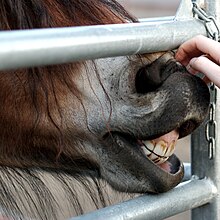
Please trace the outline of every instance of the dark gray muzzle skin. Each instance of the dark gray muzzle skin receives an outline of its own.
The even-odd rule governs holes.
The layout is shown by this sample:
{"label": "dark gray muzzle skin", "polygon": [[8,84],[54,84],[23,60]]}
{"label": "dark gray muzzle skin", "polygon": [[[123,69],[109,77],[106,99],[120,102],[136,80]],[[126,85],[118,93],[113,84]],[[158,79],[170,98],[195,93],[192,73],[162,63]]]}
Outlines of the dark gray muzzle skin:
{"label": "dark gray muzzle skin", "polygon": [[[180,130],[180,137],[183,137],[189,134],[202,123],[207,114],[210,99],[209,90],[206,84],[199,78],[188,73],[186,69],[172,59],[167,60],[163,57],[154,62],[153,64],[146,68],[146,74],[150,75],[143,83],[147,88],[147,81],[154,81],[156,85],[153,91],[146,88],[146,92],[130,94],[125,102],[116,108],[118,122],[111,120],[113,127],[116,123],[121,127],[127,128],[127,132],[133,134],[136,138],[147,140],[152,139],[161,135],[167,133],[173,129],[181,127],[184,124],[189,124],[188,128],[184,127]],[[153,77],[157,79],[152,80]]]}
{"label": "dark gray muzzle skin", "polygon": [[[101,126],[95,131],[105,137],[104,140],[100,140],[96,150],[99,156],[99,163],[101,175],[105,179],[116,189],[122,191],[140,193],[150,192],[155,193],[168,191],[179,183],[180,183],[183,176],[183,168],[182,164],[174,154],[170,159],[174,173],[166,172],[152,162],[141,152],[140,148],[137,144],[137,139],[144,140],[150,140],[167,133],[175,129],[179,130],[180,138],[189,134],[201,124],[207,115],[210,97],[208,88],[204,81],[197,77],[190,74],[170,56],[164,55],[149,66],[146,66],[141,80],[143,82],[141,90],[141,82],[136,81],[136,86],[135,90],[131,78],[139,80],[131,75],[120,77],[123,81],[118,80],[117,83],[112,82],[114,86],[111,86],[109,96],[111,100],[112,110],[111,119],[108,124],[111,129],[111,136],[108,130]],[[99,131],[100,127],[104,128]]]}

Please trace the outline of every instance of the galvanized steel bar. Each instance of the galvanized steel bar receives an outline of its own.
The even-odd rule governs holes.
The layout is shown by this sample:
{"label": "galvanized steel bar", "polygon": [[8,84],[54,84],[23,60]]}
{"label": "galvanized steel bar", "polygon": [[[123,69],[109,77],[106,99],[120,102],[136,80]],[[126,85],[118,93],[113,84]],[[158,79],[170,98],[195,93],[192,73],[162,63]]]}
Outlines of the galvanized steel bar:
{"label": "galvanized steel bar", "polygon": [[52,64],[57,64],[88,59],[92,59],[104,57],[127,55],[142,53],[148,53],[158,51],[164,51],[176,48],[185,40],[199,34],[206,34],[204,26],[198,21],[193,19],[189,20],[175,20],[150,24],[144,22],[142,23],[117,24],[111,25],[75,27],[67,28],[45,29],[0,32],[0,70],[24,67],[38,66]]}
{"label": "galvanized steel bar", "polygon": [[[216,186],[219,192],[220,188],[220,147],[219,149],[220,143],[220,137],[218,134],[216,137],[216,145],[214,157],[211,159],[209,159],[208,143],[205,137],[205,126],[198,129],[192,136],[192,164],[191,162],[192,170],[192,174],[196,175],[200,178],[207,177],[211,179]],[[192,220],[208,220],[206,219],[215,220],[220,220],[220,199],[219,195],[214,198],[212,202],[201,207],[192,210]],[[216,119],[218,123],[217,134],[220,132],[219,127],[220,123],[220,102],[219,93],[218,91],[217,104]]]}
{"label": "galvanized steel bar", "polygon": [[100,210],[89,213],[82,216],[71,218],[71,220],[101,220],[105,219],[112,220],[155,220],[159,220],[179,213],[205,204],[209,202],[216,196],[217,192],[216,188],[212,182],[208,179],[199,180],[195,179],[190,181],[182,183],[177,187],[170,191],[166,193],[155,195],[145,195],[129,201],[119,204],[112,206],[107,207]]}

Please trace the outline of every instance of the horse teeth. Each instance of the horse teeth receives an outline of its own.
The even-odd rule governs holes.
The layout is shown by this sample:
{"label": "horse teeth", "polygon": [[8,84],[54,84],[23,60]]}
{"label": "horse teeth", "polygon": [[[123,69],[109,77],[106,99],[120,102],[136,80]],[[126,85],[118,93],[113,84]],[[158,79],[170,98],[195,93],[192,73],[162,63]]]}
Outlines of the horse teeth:
{"label": "horse teeth", "polygon": [[155,145],[153,141],[142,141],[147,147],[150,151],[154,151],[155,147]]}
{"label": "horse teeth", "polygon": [[167,148],[168,148],[167,143],[166,143],[163,141],[159,141],[159,142],[155,144],[155,146],[154,153],[160,155],[160,156],[164,156],[165,153]]}
{"label": "horse teeth", "polygon": [[163,163],[167,161],[169,157],[162,158],[158,157],[158,160],[154,162],[157,164],[158,164],[158,165]]}
{"label": "horse teeth", "polygon": [[158,164],[164,163],[169,157],[160,157],[160,156],[155,154],[151,151],[148,150],[145,146],[141,146],[141,148],[146,156],[155,163]]}
{"label": "horse teeth", "polygon": [[170,145],[168,147],[168,145],[165,141],[161,140],[160,141],[156,143],[155,141],[143,141],[141,142],[145,145],[141,147],[146,156],[151,159],[154,163],[159,164],[163,163],[173,154],[175,149],[175,145],[176,141],[172,141]]}
{"label": "horse teeth", "polygon": [[141,148],[146,156],[151,157],[149,156],[153,153],[149,151],[145,146],[141,146]]}
{"label": "horse teeth", "polygon": [[176,143],[174,140],[167,149],[167,150],[164,156],[169,156],[173,154],[175,149],[175,145]]}

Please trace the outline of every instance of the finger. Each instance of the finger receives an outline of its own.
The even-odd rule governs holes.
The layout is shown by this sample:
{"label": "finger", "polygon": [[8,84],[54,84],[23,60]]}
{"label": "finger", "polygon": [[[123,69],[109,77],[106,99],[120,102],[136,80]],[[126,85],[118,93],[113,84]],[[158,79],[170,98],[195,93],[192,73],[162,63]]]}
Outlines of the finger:
{"label": "finger", "polygon": [[199,71],[193,68],[192,65],[188,64],[186,67],[187,71],[192,74],[195,75],[198,73],[199,73]]}
{"label": "finger", "polygon": [[190,51],[189,50],[189,43],[195,43],[193,42],[186,42],[180,46],[177,51],[175,55],[175,59],[181,63],[182,65],[187,66],[192,58],[194,57],[198,57],[204,54],[202,52],[195,49],[196,50]]}
{"label": "finger", "polygon": [[211,81],[208,77],[203,74],[203,76],[201,76],[201,72],[197,70],[193,69],[193,68],[189,63],[186,67],[187,71],[192,74],[195,75],[196,75],[200,78],[207,84],[209,84]]}
{"label": "finger", "polygon": [[208,78],[213,82],[219,87],[220,87],[220,66],[210,60],[206,57],[205,56],[201,56],[197,58],[193,58],[190,62],[189,65],[195,70],[203,73]]}
{"label": "finger", "polygon": [[178,49],[176,53],[175,58],[184,65],[186,66],[193,57],[198,57],[202,55],[203,53],[203,52],[197,49],[197,41],[200,41],[200,38],[202,38],[202,36],[197,36],[183,43]]}
{"label": "finger", "polygon": [[220,64],[220,44],[217,42],[206,37],[199,35],[187,41],[180,46],[176,53],[176,59],[184,65],[187,65],[190,59],[194,57],[197,57],[203,54],[207,54],[214,59],[216,63]]}
{"label": "finger", "polygon": [[[194,67],[193,61],[194,63],[197,59],[196,60],[197,56],[195,59],[192,58],[187,65],[186,68],[188,71],[189,72],[194,75],[199,74],[197,73],[201,73],[201,71],[197,69],[192,68]],[[202,56],[204,56],[203,54]]]}
{"label": "finger", "polygon": [[201,72],[194,69],[189,65],[188,64],[186,68],[188,72],[194,75],[196,75],[200,78],[207,84],[211,83],[211,81],[208,77],[204,75],[205,76],[198,75],[202,73]]}

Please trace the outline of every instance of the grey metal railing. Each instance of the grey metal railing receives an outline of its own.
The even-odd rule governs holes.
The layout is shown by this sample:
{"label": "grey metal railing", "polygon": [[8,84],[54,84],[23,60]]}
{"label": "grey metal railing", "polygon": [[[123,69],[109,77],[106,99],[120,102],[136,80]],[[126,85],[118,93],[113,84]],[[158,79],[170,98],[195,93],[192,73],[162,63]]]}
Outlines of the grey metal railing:
{"label": "grey metal railing", "polygon": [[81,216],[70,219],[72,220],[104,220],[102,219],[111,220],[159,220],[164,218],[169,217],[187,210],[198,207],[202,205],[206,204],[216,197],[217,193],[217,189],[211,180],[207,179],[192,179],[191,181],[182,183],[174,189],[168,192],[163,194],[153,195],[147,195],[139,197],[135,199],[112,206],[98,210],[88,214]]}
{"label": "grey metal railing", "polygon": [[[52,64],[64,63],[72,61],[105,57],[127,55],[175,49],[184,41],[198,34],[207,35],[206,29],[204,25],[200,20],[193,18],[192,11],[192,5],[190,0],[182,0],[178,13],[175,17],[160,18],[151,20],[147,19],[138,24],[126,24],[64,28],[0,32],[0,70],[23,67],[27,67]],[[220,153],[218,149],[220,137],[216,136],[216,146],[214,158],[209,159],[208,154],[208,145],[204,133],[204,128],[200,128],[193,136],[192,143],[192,173],[193,177],[189,181],[182,183],[174,189],[166,193],[158,195],[147,195],[119,204],[112,206],[81,216],[73,218],[79,220],[106,219],[110,220],[121,219],[152,219],[157,220],[188,210],[193,209],[192,216],[193,220],[220,220],[220,199],[218,191],[220,188]],[[215,17],[219,24],[220,10],[220,0],[202,0],[197,2],[204,2],[207,12]],[[216,116],[217,124],[220,119],[220,112],[216,111]],[[217,101],[216,106],[219,107],[219,96],[217,96]],[[187,166],[189,175],[186,179],[190,176],[189,166]],[[217,126],[217,133],[220,128]]]}
{"label": "grey metal railing", "polygon": [[62,63],[87,59],[93,59],[113,56],[130,55],[140,53],[148,53],[158,51],[165,51],[176,48],[184,41],[196,35],[201,34],[206,35],[206,31],[204,25],[199,21],[188,15],[190,10],[191,4],[190,0],[184,0],[184,5],[179,12],[178,16],[158,20],[152,19],[147,22],[123,24],[104,25],[77,27],[64,28],[44,29],[0,32],[0,70],[22,67],[26,67]]}

